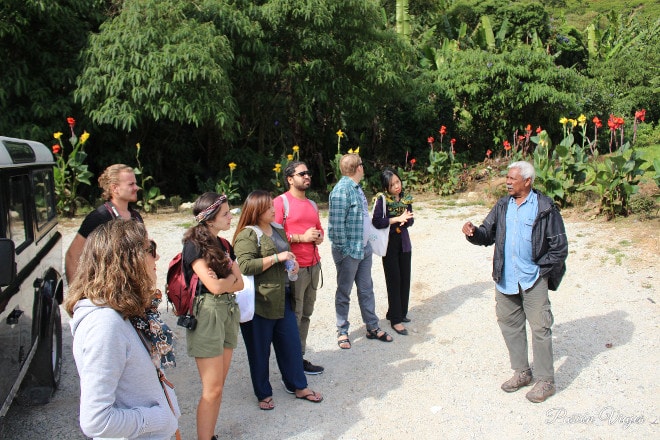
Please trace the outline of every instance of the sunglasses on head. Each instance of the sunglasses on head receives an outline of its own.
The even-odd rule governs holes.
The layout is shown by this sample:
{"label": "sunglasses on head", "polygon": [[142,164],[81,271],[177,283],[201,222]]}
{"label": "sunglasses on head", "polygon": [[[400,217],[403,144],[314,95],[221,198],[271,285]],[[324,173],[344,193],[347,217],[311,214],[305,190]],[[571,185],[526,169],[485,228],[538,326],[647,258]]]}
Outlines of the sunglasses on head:
{"label": "sunglasses on head", "polygon": [[149,246],[146,250],[145,248],[145,252],[148,252],[154,258],[158,257],[157,256],[157,245],[155,241],[153,240],[149,240]]}
{"label": "sunglasses on head", "polygon": [[310,177],[312,176],[312,172],[310,171],[300,171],[302,172],[295,173],[293,174],[302,177],[308,176]]}

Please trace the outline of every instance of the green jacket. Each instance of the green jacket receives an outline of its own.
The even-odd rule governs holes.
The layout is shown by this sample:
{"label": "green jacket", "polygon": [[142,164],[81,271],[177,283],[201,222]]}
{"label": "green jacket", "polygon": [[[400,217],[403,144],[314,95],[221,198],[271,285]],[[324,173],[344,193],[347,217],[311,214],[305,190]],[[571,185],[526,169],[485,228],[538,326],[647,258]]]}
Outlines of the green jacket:
{"label": "green jacket", "polygon": [[[255,282],[255,313],[262,317],[269,319],[279,319],[284,317],[285,305],[285,296],[286,272],[283,262],[276,263],[265,271],[262,271],[263,265],[263,258],[268,258],[278,252],[272,239],[265,234],[261,235],[259,247],[256,232],[250,228],[245,228],[235,237],[234,250],[241,273],[245,275],[253,275]],[[279,233],[284,242],[288,244],[284,230],[280,224],[271,223],[274,233]]]}

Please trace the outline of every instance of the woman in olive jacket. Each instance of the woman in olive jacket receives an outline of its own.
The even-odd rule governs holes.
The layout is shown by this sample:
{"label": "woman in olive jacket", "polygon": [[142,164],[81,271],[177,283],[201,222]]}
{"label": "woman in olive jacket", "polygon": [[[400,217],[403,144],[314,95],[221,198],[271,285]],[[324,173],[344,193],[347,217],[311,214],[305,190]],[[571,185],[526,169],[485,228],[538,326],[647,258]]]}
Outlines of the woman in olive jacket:
{"label": "woman in olive jacket", "polygon": [[254,275],[255,287],[255,314],[252,320],[241,324],[241,330],[246,348],[254,392],[259,402],[259,408],[263,410],[272,410],[274,406],[269,375],[270,344],[273,344],[278,365],[281,372],[286,391],[293,394],[298,398],[317,403],[323,400],[320,394],[308,389],[303,367],[302,353],[295,315],[291,305],[291,293],[285,265],[287,261],[292,261],[291,273],[296,275],[299,267],[294,254],[291,252],[283,228],[274,222],[275,213],[271,196],[267,191],[257,190],[249,194],[242,208],[233,243],[236,258],[243,275]]}

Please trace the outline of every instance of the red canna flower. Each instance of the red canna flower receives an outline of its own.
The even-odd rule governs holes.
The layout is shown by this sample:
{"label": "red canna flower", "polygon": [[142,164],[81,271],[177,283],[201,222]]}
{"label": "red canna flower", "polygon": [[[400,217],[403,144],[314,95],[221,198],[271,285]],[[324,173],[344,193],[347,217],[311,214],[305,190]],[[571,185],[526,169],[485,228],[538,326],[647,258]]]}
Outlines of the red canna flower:
{"label": "red canna flower", "polygon": [[427,138],[427,142],[430,144],[433,144],[435,140],[432,136],[431,136]]}
{"label": "red canna flower", "polygon": [[613,131],[617,129],[614,115],[612,114],[610,114],[610,116],[608,120],[608,126],[611,131]]}
{"label": "red canna flower", "polygon": [[642,109],[635,112],[635,119],[640,121],[643,122],[645,118],[645,109]]}
{"label": "red canna flower", "polygon": [[68,117],[67,120],[67,122],[72,129],[74,127],[76,122],[74,118],[72,117]]}
{"label": "red canna flower", "polygon": [[489,148],[486,153],[486,155],[489,159],[490,157],[492,153],[492,152]]}
{"label": "red canna flower", "polygon": [[508,151],[509,150],[511,149],[511,145],[508,140],[503,141],[504,149]]}
{"label": "red canna flower", "polygon": [[530,132],[532,131],[532,127],[531,124],[528,124],[526,127],[526,132]]}
{"label": "red canna flower", "polygon": [[52,151],[54,154],[58,154],[60,152],[61,148],[59,144],[54,144],[52,147]]}
{"label": "red canna flower", "polygon": [[441,128],[439,130],[439,134],[443,136],[446,134],[446,128],[445,126],[441,126]]}
{"label": "red canna flower", "polygon": [[526,137],[525,135],[519,135],[518,137],[519,141],[523,141]]}
{"label": "red canna flower", "polygon": [[411,167],[415,165],[416,163],[416,159],[414,158],[413,157],[410,161]]}
{"label": "red canna flower", "polygon": [[536,128],[536,132],[537,134],[541,133],[542,129],[541,126],[539,126]]}
{"label": "red canna flower", "polygon": [[596,116],[591,121],[595,124],[596,128],[600,128],[602,127],[602,123],[600,119]]}
{"label": "red canna flower", "polygon": [[454,138],[453,137],[450,141],[450,142],[452,146],[456,143],[456,139]]}

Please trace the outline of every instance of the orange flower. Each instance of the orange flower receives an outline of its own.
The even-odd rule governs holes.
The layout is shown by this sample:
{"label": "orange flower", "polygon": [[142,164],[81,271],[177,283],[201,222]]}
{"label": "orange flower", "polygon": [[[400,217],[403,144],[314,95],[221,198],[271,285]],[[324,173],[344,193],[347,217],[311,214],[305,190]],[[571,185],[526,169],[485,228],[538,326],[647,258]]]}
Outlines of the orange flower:
{"label": "orange flower", "polygon": [[508,140],[505,140],[503,143],[504,149],[508,151],[509,150],[511,149],[511,145]]}
{"label": "orange flower", "polygon": [[427,138],[427,142],[430,144],[431,144],[436,140],[431,136]]}
{"label": "orange flower", "polygon": [[52,146],[52,151],[54,154],[58,154],[59,153],[61,149],[60,145],[56,144]]}
{"label": "orange flower", "polygon": [[441,126],[441,128],[439,130],[439,134],[443,136],[446,134],[446,128],[445,126]]}
{"label": "orange flower", "polygon": [[67,117],[67,122],[71,128],[73,128],[76,122],[74,118],[72,117]]}
{"label": "orange flower", "polygon": [[640,121],[643,122],[645,118],[645,109],[642,109],[635,112],[635,119]]}
{"label": "orange flower", "polygon": [[528,124],[526,127],[526,131],[529,132],[533,131],[532,130],[532,128],[531,124]]}
{"label": "orange flower", "polygon": [[414,158],[413,157],[410,161],[411,166],[414,166],[416,163],[416,159]]}
{"label": "orange flower", "polygon": [[602,123],[600,119],[596,116],[591,121],[595,124],[596,128],[600,128],[602,127]]}
{"label": "orange flower", "polygon": [[490,157],[492,153],[492,152],[489,148],[486,153],[486,155],[489,159]]}
{"label": "orange flower", "polygon": [[454,138],[453,137],[450,141],[450,142],[452,146],[456,143],[456,139]]}

